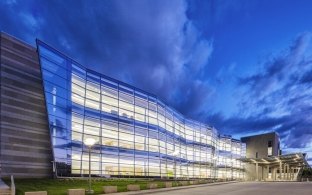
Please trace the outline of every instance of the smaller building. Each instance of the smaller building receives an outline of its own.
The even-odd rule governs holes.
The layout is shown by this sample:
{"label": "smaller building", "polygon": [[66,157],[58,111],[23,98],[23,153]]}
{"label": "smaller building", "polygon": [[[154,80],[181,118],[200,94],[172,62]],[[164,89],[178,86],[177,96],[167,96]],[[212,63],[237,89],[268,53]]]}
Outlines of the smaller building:
{"label": "smaller building", "polygon": [[250,136],[241,138],[241,141],[246,144],[246,158],[242,158],[241,161],[246,163],[246,172],[245,179],[247,180],[266,181],[273,180],[271,181],[280,180],[297,180],[304,166],[309,166],[306,160],[306,154],[302,153],[288,154],[282,155],[280,148],[280,142],[278,134],[275,132],[270,133]]}
{"label": "smaller building", "polygon": [[276,132],[272,132],[270,133],[262,134],[249,136],[247,137],[242,137],[241,140],[242,142],[246,143],[246,157],[251,158],[262,158],[272,156],[278,156],[281,154],[280,147],[280,143],[279,136]]}

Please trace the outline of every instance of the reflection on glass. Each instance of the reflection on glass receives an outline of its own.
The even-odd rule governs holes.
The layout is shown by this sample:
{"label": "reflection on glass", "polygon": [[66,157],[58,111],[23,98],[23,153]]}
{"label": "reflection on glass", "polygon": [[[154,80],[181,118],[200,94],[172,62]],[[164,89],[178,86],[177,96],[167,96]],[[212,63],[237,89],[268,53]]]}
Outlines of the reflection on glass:
{"label": "reflection on glass", "polygon": [[[175,169],[177,177],[202,178],[230,177],[241,178],[243,174],[243,164],[234,158],[239,158],[245,155],[246,148],[239,142],[234,140],[230,137],[219,136],[217,131],[207,125],[186,118],[166,105],[156,97],[133,87],[87,69],[43,43],[39,41],[38,47],[49,120],[54,157],[57,164],[57,174],[61,176],[79,176],[89,172],[88,153],[82,141],[90,138],[94,139],[96,143],[92,150],[91,166],[92,174],[100,176],[115,175],[134,176],[152,176],[173,177]],[[181,152],[174,157],[172,153],[177,150]]]}

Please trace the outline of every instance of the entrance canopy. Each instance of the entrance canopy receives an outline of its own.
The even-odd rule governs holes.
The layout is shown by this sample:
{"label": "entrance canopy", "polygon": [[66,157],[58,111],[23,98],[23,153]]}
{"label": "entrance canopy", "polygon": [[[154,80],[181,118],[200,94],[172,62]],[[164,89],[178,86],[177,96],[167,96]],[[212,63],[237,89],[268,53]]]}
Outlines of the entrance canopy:
{"label": "entrance canopy", "polygon": [[306,153],[294,153],[292,154],[288,154],[277,156],[268,157],[262,158],[244,158],[238,159],[241,161],[246,163],[257,164],[260,166],[269,165],[278,165],[281,163],[291,165],[289,166],[304,167],[309,166],[309,165],[306,160]]}

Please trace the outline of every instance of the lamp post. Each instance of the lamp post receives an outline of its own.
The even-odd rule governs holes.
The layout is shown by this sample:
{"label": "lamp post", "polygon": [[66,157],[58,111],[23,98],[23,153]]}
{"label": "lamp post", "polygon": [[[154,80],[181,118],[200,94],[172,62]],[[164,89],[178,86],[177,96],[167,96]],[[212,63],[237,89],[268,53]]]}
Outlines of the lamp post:
{"label": "lamp post", "polygon": [[53,178],[55,179],[57,175],[56,172],[56,170],[55,161],[51,161],[52,165],[53,170],[52,168],[53,172]]}
{"label": "lamp post", "polygon": [[89,188],[86,192],[88,193],[86,194],[93,194],[94,192],[91,188],[91,149],[92,147],[95,143],[96,142],[95,139],[91,138],[87,138],[84,143],[87,147],[88,145],[89,153]]}

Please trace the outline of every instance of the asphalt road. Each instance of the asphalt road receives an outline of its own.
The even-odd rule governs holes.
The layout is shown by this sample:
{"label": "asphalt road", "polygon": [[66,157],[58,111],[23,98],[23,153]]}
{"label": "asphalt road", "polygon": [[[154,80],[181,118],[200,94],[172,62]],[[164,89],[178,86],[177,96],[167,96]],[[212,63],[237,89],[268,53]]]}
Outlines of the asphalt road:
{"label": "asphalt road", "polygon": [[195,195],[298,195],[312,195],[312,182],[239,182],[241,183],[236,183],[220,185],[208,186],[193,188],[170,191],[155,193],[151,193],[157,195],[182,195],[186,194]]}

